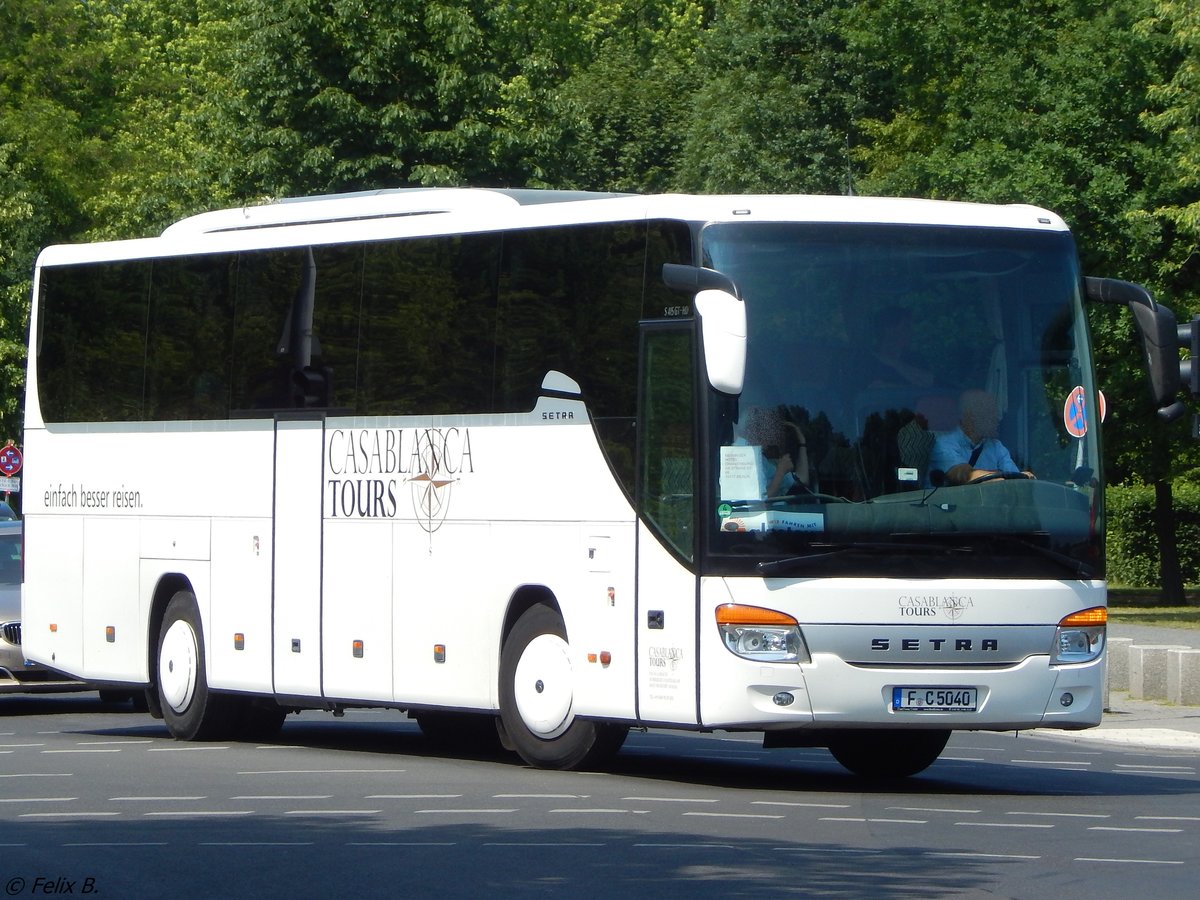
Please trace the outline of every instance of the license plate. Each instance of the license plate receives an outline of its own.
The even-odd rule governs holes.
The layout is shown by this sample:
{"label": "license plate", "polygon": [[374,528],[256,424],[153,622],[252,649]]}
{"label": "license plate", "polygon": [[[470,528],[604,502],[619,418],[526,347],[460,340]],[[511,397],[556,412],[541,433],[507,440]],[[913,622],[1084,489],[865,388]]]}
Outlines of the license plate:
{"label": "license plate", "polygon": [[977,689],[964,687],[932,687],[898,686],[893,688],[892,707],[893,711],[924,711],[973,712],[977,710]]}

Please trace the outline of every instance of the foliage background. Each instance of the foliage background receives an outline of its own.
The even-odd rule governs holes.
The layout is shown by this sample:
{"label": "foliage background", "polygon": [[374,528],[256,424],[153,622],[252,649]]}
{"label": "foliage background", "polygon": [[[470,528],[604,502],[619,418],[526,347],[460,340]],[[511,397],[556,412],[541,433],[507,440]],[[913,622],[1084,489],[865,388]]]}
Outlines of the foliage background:
{"label": "foliage background", "polygon": [[[1184,320],[1200,308],[1200,3],[1184,0],[389,0],[0,0],[0,438],[18,438],[30,272],[38,249],[50,243],[149,235],[193,212],[283,196],[411,185],[495,185],[645,191],[854,192],[1039,205],[1054,209],[1072,223],[1086,272],[1143,282]],[[1117,308],[1092,311],[1101,381],[1109,401],[1105,462],[1111,483],[1146,485],[1153,495],[1149,528],[1160,551],[1159,571],[1136,569],[1174,599],[1183,597],[1174,501],[1200,483],[1200,457],[1186,421],[1164,426],[1147,407],[1130,318]],[[1113,502],[1114,521],[1124,521],[1123,499]]]}

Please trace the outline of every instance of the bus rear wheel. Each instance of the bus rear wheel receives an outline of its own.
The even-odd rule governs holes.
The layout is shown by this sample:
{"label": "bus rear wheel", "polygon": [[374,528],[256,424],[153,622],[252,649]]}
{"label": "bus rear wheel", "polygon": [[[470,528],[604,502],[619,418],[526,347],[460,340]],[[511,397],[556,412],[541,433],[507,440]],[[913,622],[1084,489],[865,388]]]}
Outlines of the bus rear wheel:
{"label": "bus rear wheel", "polygon": [[889,779],[909,777],[926,769],[935,761],[947,744],[950,734],[950,730],[917,730],[911,731],[871,730],[848,732],[830,741],[829,750],[838,762],[854,774],[873,779]]}
{"label": "bus rear wheel", "polygon": [[578,719],[573,712],[573,677],[565,626],[559,614],[547,606],[538,604],[532,607],[520,617],[505,641],[501,656],[499,694],[500,718],[506,744],[516,751],[526,763],[539,768],[558,769],[594,768],[611,760],[623,743],[628,731],[627,727]]}
{"label": "bus rear wheel", "polygon": [[206,679],[203,635],[195,597],[191,592],[180,591],[173,596],[166,608],[159,634],[157,649],[157,692],[165,723],[173,736],[180,740],[219,740],[227,737],[233,722],[232,699],[209,692]]}

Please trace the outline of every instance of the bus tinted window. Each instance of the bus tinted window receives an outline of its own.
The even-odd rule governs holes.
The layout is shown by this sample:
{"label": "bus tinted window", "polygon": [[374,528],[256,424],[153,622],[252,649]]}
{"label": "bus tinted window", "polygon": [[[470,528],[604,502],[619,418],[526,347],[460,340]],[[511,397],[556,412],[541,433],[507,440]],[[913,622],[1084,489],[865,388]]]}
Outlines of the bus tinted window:
{"label": "bus tinted window", "polygon": [[55,270],[43,283],[38,371],[39,387],[44,415],[51,421],[120,421],[141,419],[143,412],[146,338],[151,265],[147,260]]}
{"label": "bus tinted window", "polygon": [[151,264],[151,296],[145,358],[146,401],[142,417],[152,420],[175,420],[225,418],[230,407],[230,353],[234,316],[232,284],[236,274],[231,256],[209,256],[197,258],[155,260]]}
{"label": "bus tinted window", "polygon": [[501,241],[499,235],[469,235],[367,245],[361,291],[360,336],[356,411],[371,415],[435,415],[491,412],[495,318],[495,282]]}
{"label": "bus tinted window", "polygon": [[645,223],[618,223],[526,231],[256,251],[44,269],[39,370],[42,411],[47,421],[203,420],[268,414],[273,410],[308,407],[367,415],[450,415],[529,411],[534,405],[547,370],[556,369],[579,381],[607,451],[626,488],[632,490],[637,330],[646,303],[655,319],[672,299],[655,275],[663,262],[689,259],[690,232],[681,222],[655,225],[648,244]]}

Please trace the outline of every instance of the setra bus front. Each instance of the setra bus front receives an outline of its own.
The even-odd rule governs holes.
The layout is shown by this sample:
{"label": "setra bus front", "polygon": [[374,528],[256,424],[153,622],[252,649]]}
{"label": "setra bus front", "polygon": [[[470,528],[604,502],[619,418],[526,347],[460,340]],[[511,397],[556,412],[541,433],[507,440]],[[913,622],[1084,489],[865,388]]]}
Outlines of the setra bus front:
{"label": "setra bus front", "polygon": [[[1087,728],[1101,722],[1105,668],[1104,510],[1099,439],[1105,408],[1095,379],[1074,244],[1062,221],[1044,211],[1009,208],[1002,227],[980,221],[878,223],[784,222],[768,218],[709,224],[699,234],[704,266],[729,278],[745,311],[745,376],[737,390],[704,390],[697,517],[700,534],[700,719],[709,727],[765,729],[767,746],[826,745],[851,770],[878,775],[909,775],[934,761],[953,729]],[[705,359],[718,355],[705,335]]]}

